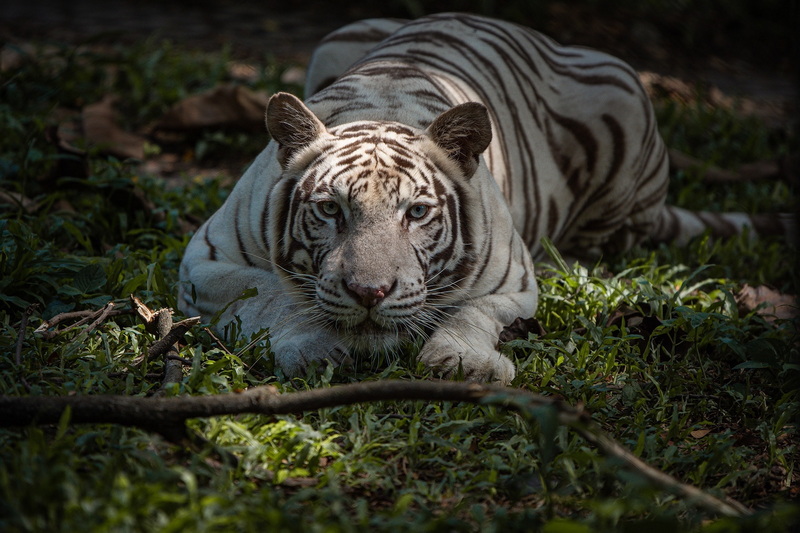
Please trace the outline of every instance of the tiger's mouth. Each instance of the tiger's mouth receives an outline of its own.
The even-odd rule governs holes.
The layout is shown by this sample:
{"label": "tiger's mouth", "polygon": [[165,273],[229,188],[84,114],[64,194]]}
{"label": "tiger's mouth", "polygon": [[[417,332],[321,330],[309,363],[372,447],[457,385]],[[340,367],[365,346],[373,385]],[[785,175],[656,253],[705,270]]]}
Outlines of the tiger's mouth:
{"label": "tiger's mouth", "polygon": [[372,317],[367,315],[360,322],[348,324],[345,327],[349,334],[364,335],[384,335],[391,332],[395,332],[398,328],[392,324],[381,324]]}
{"label": "tiger's mouth", "polygon": [[393,324],[381,325],[369,317],[359,323],[350,325],[346,328],[339,330],[343,339],[350,347],[353,353],[358,353],[375,355],[381,353],[393,353],[407,342],[415,340],[412,332],[400,324]]}
{"label": "tiger's mouth", "polygon": [[408,328],[403,324],[390,321],[379,321],[370,316],[366,316],[360,322],[350,322],[346,323],[337,321],[333,325],[334,329],[341,332],[354,343],[363,347],[371,343],[376,345],[393,344],[402,339],[410,339],[412,336]]}

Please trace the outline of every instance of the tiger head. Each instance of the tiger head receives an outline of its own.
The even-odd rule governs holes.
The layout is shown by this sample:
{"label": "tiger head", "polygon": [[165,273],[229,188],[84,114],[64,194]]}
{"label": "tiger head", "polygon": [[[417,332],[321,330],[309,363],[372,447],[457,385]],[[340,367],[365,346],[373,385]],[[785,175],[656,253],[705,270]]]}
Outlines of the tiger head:
{"label": "tiger head", "polygon": [[469,278],[475,262],[474,235],[478,230],[471,214],[481,210],[479,196],[470,181],[480,165],[480,155],[491,141],[491,126],[486,108],[478,103],[461,104],[439,115],[424,132],[396,122],[356,121],[328,128],[299,99],[284,92],[271,97],[267,111],[267,126],[274,141],[278,143],[277,157],[282,173],[270,196],[268,225],[271,259],[281,278],[314,323],[335,329],[348,346],[360,352],[392,349],[405,339],[426,337],[468,293],[464,281]]}

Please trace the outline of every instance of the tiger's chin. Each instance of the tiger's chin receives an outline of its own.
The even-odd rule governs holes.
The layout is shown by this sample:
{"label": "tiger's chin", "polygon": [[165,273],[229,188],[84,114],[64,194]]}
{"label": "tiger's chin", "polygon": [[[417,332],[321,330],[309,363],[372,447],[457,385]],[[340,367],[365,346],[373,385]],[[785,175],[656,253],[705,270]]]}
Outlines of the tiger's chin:
{"label": "tiger's chin", "polygon": [[393,323],[382,325],[372,319],[368,318],[359,323],[345,325],[337,324],[334,329],[339,332],[341,339],[355,353],[374,355],[375,354],[396,352],[404,345],[413,340],[413,336],[405,328]]}

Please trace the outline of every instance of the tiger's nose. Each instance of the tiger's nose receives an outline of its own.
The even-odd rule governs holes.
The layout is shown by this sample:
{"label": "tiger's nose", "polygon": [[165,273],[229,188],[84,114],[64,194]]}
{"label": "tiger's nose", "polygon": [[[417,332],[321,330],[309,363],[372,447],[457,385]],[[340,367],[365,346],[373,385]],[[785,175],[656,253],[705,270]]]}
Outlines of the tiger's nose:
{"label": "tiger's nose", "polygon": [[375,306],[385,298],[395,286],[396,282],[391,285],[385,285],[376,286],[364,285],[354,282],[347,282],[345,285],[346,291],[358,302],[365,307],[370,308]]}

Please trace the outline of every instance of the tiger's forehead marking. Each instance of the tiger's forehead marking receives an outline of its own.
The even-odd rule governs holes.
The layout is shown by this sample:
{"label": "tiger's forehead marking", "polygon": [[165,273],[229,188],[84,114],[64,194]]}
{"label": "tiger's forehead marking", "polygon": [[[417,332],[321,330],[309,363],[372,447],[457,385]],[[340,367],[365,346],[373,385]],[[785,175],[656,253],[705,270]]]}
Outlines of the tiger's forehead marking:
{"label": "tiger's forehead marking", "polygon": [[399,123],[362,121],[335,127],[328,130],[331,135],[327,161],[319,161],[327,169],[316,174],[314,188],[317,192],[342,196],[358,210],[369,210],[369,206],[392,205],[426,194],[431,189],[430,178],[435,167],[429,160],[420,144],[424,136],[420,131]]}
{"label": "tiger's forehead marking", "polygon": [[330,128],[329,132],[334,135],[342,137],[373,136],[383,137],[385,136],[390,138],[400,136],[407,137],[417,137],[421,132],[403,124],[395,122],[381,121],[357,121]]}

